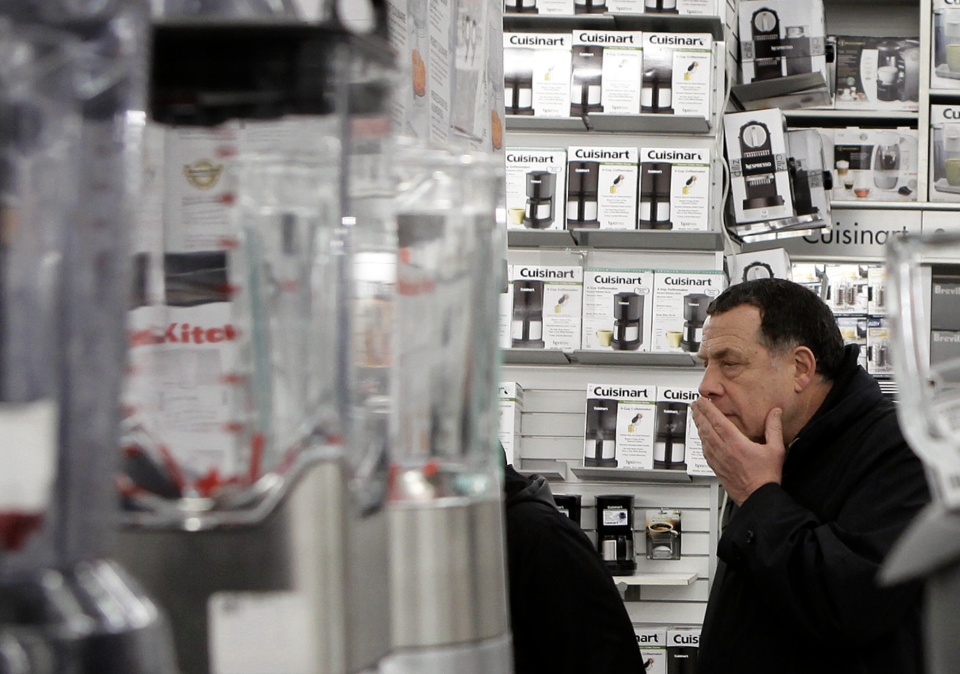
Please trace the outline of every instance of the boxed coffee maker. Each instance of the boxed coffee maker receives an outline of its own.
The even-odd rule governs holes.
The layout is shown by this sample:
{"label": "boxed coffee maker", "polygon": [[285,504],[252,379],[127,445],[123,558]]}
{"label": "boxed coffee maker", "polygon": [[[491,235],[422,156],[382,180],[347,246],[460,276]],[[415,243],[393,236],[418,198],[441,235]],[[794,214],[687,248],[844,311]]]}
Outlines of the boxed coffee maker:
{"label": "boxed coffee maker", "polygon": [[932,104],[930,108],[930,146],[928,159],[929,169],[929,201],[946,202],[960,202],[960,106],[952,105]]}
{"label": "boxed coffee maker", "polygon": [[653,309],[654,272],[648,270],[600,269],[585,269],[584,274],[581,348],[588,350],[651,351],[651,329]]}
{"label": "boxed coffee maker", "polygon": [[837,316],[836,321],[840,331],[844,345],[853,344],[859,345],[860,349],[858,360],[859,364],[866,369],[868,368],[867,351],[867,326],[868,318],[865,316]]}
{"label": "boxed coffee maker", "polygon": [[646,511],[646,558],[652,560],[676,560],[681,558],[681,511],[661,509]]}
{"label": "boxed coffee maker", "polygon": [[893,366],[891,361],[890,330],[889,321],[885,318],[869,318],[867,326],[867,348],[868,372],[873,375],[893,375]]}
{"label": "boxed coffee maker", "polygon": [[667,674],[666,663],[666,631],[651,626],[641,625],[635,625],[634,629],[643,662],[645,667],[644,674]]}
{"label": "boxed coffee maker", "polygon": [[[504,0],[504,14],[530,14],[546,16],[556,15],[563,16],[568,16],[574,14],[574,0]],[[578,3],[583,0],[578,0]]]}
{"label": "boxed coffee maker", "polygon": [[507,464],[514,464],[518,456],[520,441],[523,395],[523,387],[516,382],[500,382],[498,388],[499,433],[498,437],[506,455]]}
{"label": "boxed coffee maker", "polygon": [[725,280],[722,271],[659,271],[655,272],[653,330],[653,350],[664,352],[686,352],[695,354],[699,350],[707,306],[725,288]]}
{"label": "boxed coffee maker", "polygon": [[691,674],[696,673],[700,635],[700,628],[675,628],[667,631],[667,657],[668,661],[667,670],[670,674]]}
{"label": "boxed coffee maker", "polygon": [[835,108],[841,109],[894,110],[919,110],[920,51],[918,40],[913,39],[846,36],[837,36],[837,52]]}
{"label": "boxed coffee maker", "polygon": [[712,35],[708,33],[676,33],[644,32],[643,37],[643,74],[641,90],[641,113],[670,114],[699,117],[710,119],[712,92]]}
{"label": "boxed coffee maker", "polygon": [[865,129],[850,127],[833,130],[833,167],[836,177],[831,197],[838,200],[889,201],[917,201],[917,158],[918,136],[916,130],[903,127],[895,129]]}
{"label": "boxed coffee maker", "polygon": [[629,469],[652,469],[654,461],[654,429],[657,413],[656,386],[588,384],[587,391],[583,462],[584,466]]}
{"label": "boxed coffee maker", "polygon": [[617,147],[570,147],[568,151],[567,190],[567,228],[612,229],[636,229],[636,214],[638,159],[637,148]]}
{"label": "boxed coffee maker", "polygon": [[785,137],[785,119],[781,110],[776,108],[724,114],[725,144],[729,161],[731,180],[731,194],[736,222],[740,224],[781,219],[794,216],[794,208],[787,159],[787,147]]}
{"label": "boxed coffee maker", "polygon": [[704,231],[709,229],[710,163],[710,148],[642,148],[640,152],[639,228],[684,231]]}
{"label": "boxed coffee maker", "polygon": [[960,8],[948,0],[933,0],[933,20],[932,31],[933,51],[932,56],[930,88],[936,90],[960,90]]}
{"label": "boxed coffee maker", "polygon": [[505,154],[506,202],[508,227],[540,230],[563,229],[565,225],[563,209],[566,180],[566,150],[559,148],[509,148]]}
{"label": "boxed coffee maker", "polygon": [[580,116],[590,113],[639,114],[641,82],[643,71],[643,34],[638,31],[613,31],[577,30],[572,33],[572,50],[571,101],[570,116]]}
{"label": "boxed coffee maker", "polygon": [[583,268],[579,266],[512,265],[509,270],[512,300],[510,311],[510,331],[512,348],[528,348],[574,350],[580,348]]}
{"label": "boxed coffee maker", "polygon": [[820,73],[825,84],[829,81],[825,44],[825,20],[822,0],[742,0],[738,7],[738,17],[742,78],[744,84],[776,79],[787,76],[814,73]]}
{"label": "boxed coffee maker", "polygon": [[506,114],[545,117],[570,117],[571,34],[504,33],[504,97]]}

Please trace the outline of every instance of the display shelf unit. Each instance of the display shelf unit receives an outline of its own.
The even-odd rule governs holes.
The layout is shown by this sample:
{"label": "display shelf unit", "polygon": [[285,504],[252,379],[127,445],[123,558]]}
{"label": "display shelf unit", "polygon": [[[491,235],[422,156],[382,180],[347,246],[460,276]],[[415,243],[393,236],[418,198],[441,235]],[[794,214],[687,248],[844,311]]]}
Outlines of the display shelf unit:
{"label": "display shelf unit", "polygon": [[609,351],[600,351],[580,350],[566,351],[551,349],[524,349],[502,349],[504,363],[511,365],[568,365],[634,367],[694,368],[701,366],[695,354],[684,353]]}
{"label": "display shelf unit", "polygon": [[561,461],[557,461],[530,459],[521,458],[520,463],[519,472],[526,474],[535,474],[543,476],[549,481],[564,481],[568,479],[569,473],[569,468],[568,464]]}
{"label": "display shelf unit", "polygon": [[554,132],[558,131],[567,132],[584,132],[588,130],[586,119],[582,117],[541,117],[525,115],[506,115],[506,130],[511,131],[541,131]]}
{"label": "display shelf unit", "polygon": [[578,244],[573,236],[571,230],[543,230],[521,229],[507,229],[507,243],[509,247],[518,248],[547,248],[572,246]]}
{"label": "display shelf unit", "polygon": [[562,16],[544,15],[504,14],[504,29],[513,32],[552,32],[571,31],[579,29],[598,30],[651,31],[686,33],[710,33],[715,41],[723,41],[725,37],[724,21],[720,16],[697,15],[679,15],[631,13]]}
{"label": "display shelf unit", "polygon": [[709,132],[711,128],[711,121],[702,117],[678,115],[656,114],[620,115],[601,113],[589,113],[586,118],[586,124],[589,129],[602,132],[609,132],[643,134],[703,134]]}
{"label": "display shelf unit", "polygon": [[660,469],[644,470],[579,466],[572,466],[571,471],[582,480],[594,480],[614,482],[653,482],[689,483],[693,480],[686,472],[675,470],[664,470]]}
{"label": "display shelf unit", "polygon": [[698,574],[694,572],[688,572],[670,573],[665,572],[661,573],[641,573],[629,576],[613,576],[614,583],[622,590],[630,586],[688,586],[697,580]]}
{"label": "display shelf unit", "polygon": [[571,233],[578,246],[601,248],[626,249],[638,249],[664,251],[714,252],[724,250],[724,235],[719,232],[687,232],[667,230],[616,230],[576,229]]}
{"label": "display shelf unit", "polygon": [[783,111],[789,123],[800,121],[807,121],[818,122],[836,120],[851,123],[861,121],[905,122],[915,125],[919,119],[919,112],[915,111],[881,110],[843,110],[811,108],[809,109],[795,109]]}
{"label": "display shelf unit", "polygon": [[550,349],[532,349],[520,348],[502,349],[503,361],[506,364],[542,365],[566,365],[570,363],[569,359],[563,351]]}

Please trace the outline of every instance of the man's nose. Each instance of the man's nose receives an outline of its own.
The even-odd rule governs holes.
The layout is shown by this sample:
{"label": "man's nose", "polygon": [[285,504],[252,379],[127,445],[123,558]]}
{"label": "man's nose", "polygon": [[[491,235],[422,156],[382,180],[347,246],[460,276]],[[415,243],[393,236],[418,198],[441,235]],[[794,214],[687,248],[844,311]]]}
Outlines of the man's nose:
{"label": "man's nose", "polygon": [[704,371],[702,379],[698,388],[700,395],[711,399],[721,395],[723,391],[717,367],[709,363]]}

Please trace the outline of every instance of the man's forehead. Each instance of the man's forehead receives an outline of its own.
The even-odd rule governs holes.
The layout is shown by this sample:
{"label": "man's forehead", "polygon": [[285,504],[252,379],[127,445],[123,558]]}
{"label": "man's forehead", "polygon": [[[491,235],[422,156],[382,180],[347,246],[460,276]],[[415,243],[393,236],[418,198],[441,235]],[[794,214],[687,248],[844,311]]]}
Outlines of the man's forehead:
{"label": "man's forehead", "polygon": [[761,347],[760,336],[760,320],[759,311],[751,306],[745,305],[723,313],[710,316],[704,326],[703,338],[699,355],[714,358],[736,350],[741,352],[750,351],[757,347]]}

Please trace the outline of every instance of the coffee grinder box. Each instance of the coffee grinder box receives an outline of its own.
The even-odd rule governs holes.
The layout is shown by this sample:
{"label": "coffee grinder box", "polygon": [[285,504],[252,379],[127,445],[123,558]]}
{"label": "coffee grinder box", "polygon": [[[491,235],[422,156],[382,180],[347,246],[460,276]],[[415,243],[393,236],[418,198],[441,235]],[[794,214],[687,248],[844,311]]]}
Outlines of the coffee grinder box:
{"label": "coffee grinder box", "polygon": [[569,147],[568,154],[567,228],[636,229],[636,212],[638,173],[638,149],[625,147]]}
{"label": "coffee grinder box", "polygon": [[855,344],[860,346],[860,351],[858,361],[860,365],[867,369],[868,365],[867,356],[867,324],[868,320],[866,316],[837,316],[836,321],[839,328],[844,345]]}
{"label": "coffee grinder box", "polygon": [[506,454],[506,460],[508,464],[514,464],[519,454],[523,397],[523,389],[521,385],[515,382],[500,382],[498,389],[499,425],[499,440]]}
{"label": "coffee grinder box", "polygon": [[906,128],[888,129],[865,129],[850,127],[834,131],[833,162],[836,178],[831,198],[839,200],[874,201],[917,201],[917,164],[918,136],[916,130]]}
{"label": "coffee grinder box", "polygon": [[504,33],[504,56],[505,110],[508,115],[534,115],[540,117],[569,117],[570,107],[571,34]]}
{"label": "coffee grinder box", "polygon": [[590,113],[639,114],[641,84],[643,72],[643,34],[638,31],[617,31],[575,30],[572,35],[571,116],[580,116]]}
{"label": "coffee grinder box", "polygon": [[659,386],[657,393],[657,420],[654,453],[654,469],[685,471],[688,475],[707,476],[715,476],[703,457],[701,441],[689,406],[699,398],[699,392],[693,388],[671,387]]}
{"label": "coffee grinder box", "polygon": [[654,460],[654,429],[657,407],[655,386],[587,384],[586,415],[584,437],[584,466],[629,469],[652,469]]}
{"label": "coffee grinder box", "polygon": [[724,274],[719,271],[659,271],[655,271],[653,330],[653,351],[698,353],[707,306],[725,287]]}
{"label": "coffee grinder box", "polygon": [[933,24],[932,29],[933,51],[932,55],[930,88],[937,90],[960,90],[960,9],[953,0],[933,0]]}
{"label": "coffee grinder box", "polygon": [[879,265],[867,265],[868,295],[868,313],[872,316],[884,316],[887,312],[887,299],[886,266],[877,264]]}
{"label": "coffee grinder box", "polygon": [[509,229],[563,230],[565,223],[563,207],[566,184],[566,150],[561,148],[509,148],[505,154],[506,202]]}
{"label": "coffee grinder box", "polygon": [[653,309],[654,272],[649,270],[599,269],[584,269],[584,279],[582,321],[583,331],[581,342],[584,350],[651,351],[651,329]]}
{"label": "coffee grinder box", "polygon": [[557,266],[513,265],[509,272],[513,299],[510,317],[511,348],[529,348],[575,350],[580,348],[583,269],[579,266]]}
{"label": "coffee grinder box", "polygon": [[644,32],[643,37],[643,75],[641,93],[641,113],[669,114],[699,117],[709,119],[711,110],[712,88],[712,35],[708,33],[678,33]]}
{"label": "coffee grinder box", "polygon": [[893,375],[893,366],[891,360],[890,331],[889,322],[887,318],[869,318],[867,326],[867,344],[868,372],[873,375]]}
{"label": "coffee grinder box", "polygon": [[867,314],[868,306],[868,287],[867,270],[865,266],[853,264],[827,264],[824,269],[828,282],[826,302],[835,315]]}
{"label": "coffee grinder box", "polygon": [[919,108],[920,53],[919,40],[837,35],[836,86],[835,109],[886,110],[904,110],[915,111]]}
{"label": "coffee grinder box", "polygon": [[929,201],[946,202],[960,202],[960,106],[935,104],[930,106],[930,145],[928,162],[929,166]]}
{"label": "coffee grinder box", "polygon": [[574,0],[504,0],[504,14],[536,14],[545,16],[549,15],[558,16],[570,16],[574,14]]}
{"label": "coffee grinder box", "polygon": [[667,630],[667,646],[668,672],[691,672],[696,671],[696,662],[698,658],[700,634],[701,630],[697,628],[679,628]]}
{"label": "coffee grinder box", "polygon": [[681,558],[681,511],[661,509],[646,511],[646,558],[652,560],[676,560]]}
{"label": "coffee grinder box", "polygon": [[746,84],[799,74],[820,73],[825,84],[831,82],[826,60],[825,38],[826,34],[823,2],[819,0],[744,0],[739,3],[738,14],[742,76],[742,82]]}
{"label": "coffee grinder box", "polygon": [[789,177],[785,136],[785,117],[780,109],[764,109],[752,111],[724,114],[725,141],[731,174],[731,192],[736,222],[740,224],[773,220],[794,216],[792,190]]}
{"label": "coffee grinder box", "polygon": [[666,630],[650,628],[644,625],[635,625],[634,629],[637,641],[645,667],[644,674],[667,674],[666,663]]}
{"label": "coffee grinder box", "polygon": [[639,229],[660,229],[680,231],[705,231],[709,229],[710,162],[710,148],[642,148],[640,154]]}

